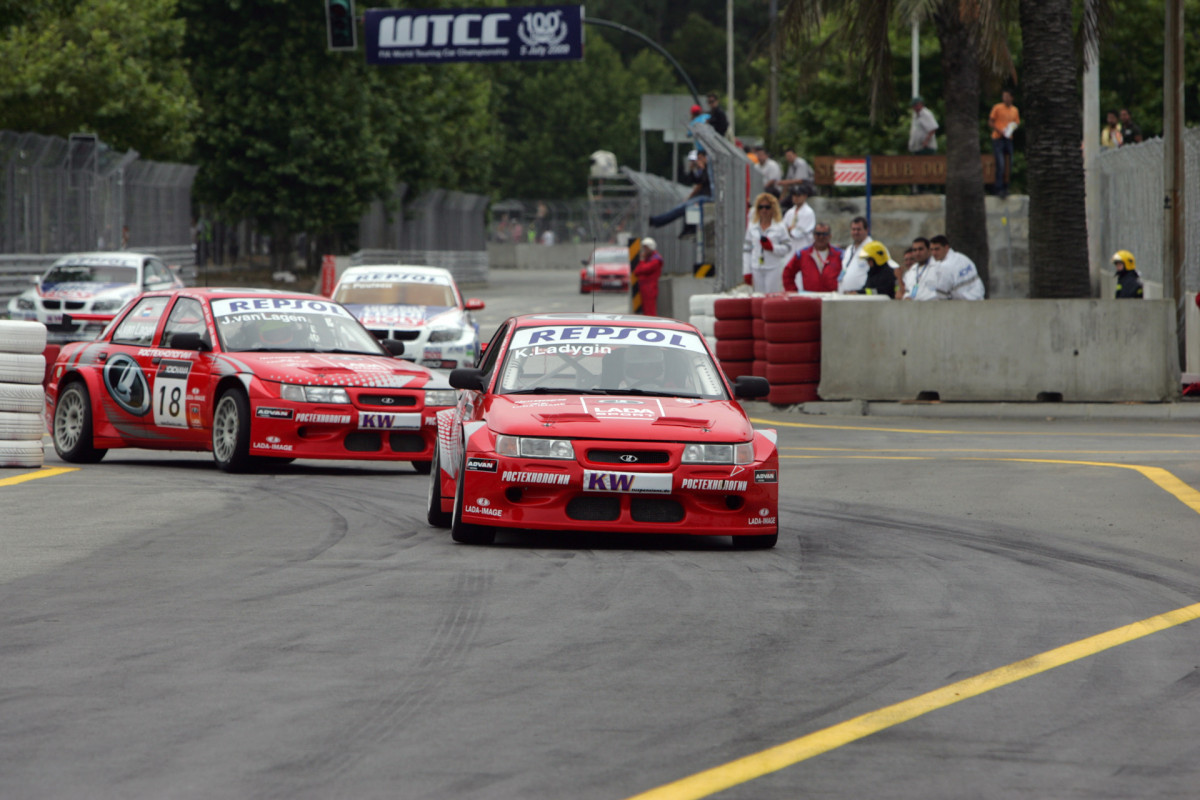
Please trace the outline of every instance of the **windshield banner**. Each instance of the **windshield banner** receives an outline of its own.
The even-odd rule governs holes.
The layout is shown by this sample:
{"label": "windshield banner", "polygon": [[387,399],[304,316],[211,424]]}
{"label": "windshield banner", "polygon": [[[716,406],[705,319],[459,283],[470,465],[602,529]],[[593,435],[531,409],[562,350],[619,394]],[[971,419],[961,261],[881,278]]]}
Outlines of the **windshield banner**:
{"label": "windshield banner", "polygon": [[393,64],[468,61],[513,61],[583,60],[583,6],[539,6],[417,10],[399,9],[369,9],[365,11],[366,56],[369,64]]}

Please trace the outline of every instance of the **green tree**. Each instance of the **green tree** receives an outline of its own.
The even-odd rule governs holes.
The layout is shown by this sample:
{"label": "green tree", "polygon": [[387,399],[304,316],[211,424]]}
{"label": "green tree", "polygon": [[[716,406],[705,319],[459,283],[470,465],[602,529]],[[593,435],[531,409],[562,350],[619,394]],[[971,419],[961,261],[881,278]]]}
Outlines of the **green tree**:
{"label": "green tree", "polygon": [[19,4],[7,2],[0,8],[0,22],[6,26],[0,44],[0,128],[63,136],[82,131],[96,133],[103,142],[117,149],[135,149],[146,158],[181,161],[189,156],[198,106],[188,78],[187,62],[177,57],[184,35],[184,22],[175,16],[176,0],[142,0],[134,4],[118,0],[63,1]]}

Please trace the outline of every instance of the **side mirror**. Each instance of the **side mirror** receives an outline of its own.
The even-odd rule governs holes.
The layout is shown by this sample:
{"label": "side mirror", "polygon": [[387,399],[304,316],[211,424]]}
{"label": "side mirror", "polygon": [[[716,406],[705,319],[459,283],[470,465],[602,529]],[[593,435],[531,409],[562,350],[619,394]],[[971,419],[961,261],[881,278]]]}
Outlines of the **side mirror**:
{"label": "side mirror", "polygon": [[755,399],[766,396],[770,390],[770,385],[767,379],[759,376],[741,375],[734,381],[734,396],[739,399]]}
{"label": "side mirror", "polygon": [[485,305],[484,301],[477,298],[470,298],[465,301],[465,309],[469,311],[475,311],[484,309]]}
{"label": "side mirror", "polygon": [[585,268],[589,266],[589,260],[585,259],[580,261],[582,262],[581,263]]}
{"label": "side mirror", "polygon": [[450,384],[454,388],[459,389],[479,391],[484,391],[483,371],[477,368],[458,368],[451,371],[448,379]]}
{"label": "side mirror", "polygon": [[404,354],[405,350],[405,344],[401,341],[389,338],[382,339],[381,344],[387,352],[394,357],[398,357]]}
{"label": "side mirror", "polygon": [[212,350],[211,346],[202,333],[198,332],[180,332],[172,335],[169,340],[169,347],[174,349],[201,352],[208,352]]}

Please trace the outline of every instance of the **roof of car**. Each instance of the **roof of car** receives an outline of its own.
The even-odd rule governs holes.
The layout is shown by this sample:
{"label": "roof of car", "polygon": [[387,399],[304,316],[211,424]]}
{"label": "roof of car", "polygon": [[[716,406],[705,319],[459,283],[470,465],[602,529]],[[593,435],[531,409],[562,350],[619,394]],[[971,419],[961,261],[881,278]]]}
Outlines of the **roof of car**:
{"label": "roof of car", "polygon": [[391,263],[375,264],[361,265],[348,268],[342,272],[340,277],[365,273],[382,270],[401,270],[412,273],[425,274],[444,276],[452,278],[452,273],[444,268],[425,265],[415,265]]}
{"label": "roof of car", "polygon": [[139,266],[145,258],[152,257],[147,253],[125,251],[96,251],[94,252],[83,252],[67,254],[55,260],[54,265],[74,263],[87,264],[109,264]]}
{"label": "roof of car", "polygon": [[286,291],[262,288],[238,287],[184,287],[146,292],[147,295],[186,295],[198,298],[204,297],[210,299],[237,297],[258,296],[262,295],[277,297],[316,299],[331,303],[335,302],[326,297],[298,291]]}
{"label": "roof of car", "polygon": [[674,319],[633,314],[612,314],[577,312],[559,312],[555,313],[537,313],[520,315],[512,318],[517,327],[528,327],[552,325],[595,325],[595,324],[660,328],[673,330],[692,331],[696,330],[691,324]]}

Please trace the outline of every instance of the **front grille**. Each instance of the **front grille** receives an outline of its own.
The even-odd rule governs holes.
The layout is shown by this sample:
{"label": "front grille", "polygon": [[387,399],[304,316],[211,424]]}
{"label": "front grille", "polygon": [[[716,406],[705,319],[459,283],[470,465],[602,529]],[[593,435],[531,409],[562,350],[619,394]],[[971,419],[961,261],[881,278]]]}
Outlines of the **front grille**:
{"label": "front grille", "polygon": [[349,434],[345,437],[344,445],[347,450],[355,452],[376,452],[382,450],[382,439],[379,433],[358,431]]}
{"label": "front grille", "polygon": [[590,450],[587,454],[588,460],[598,463],[627,464],[663,464],[669,462],[669,453],[662,451],[607,450]]}
{"label": "front grille", "polygon": [[420,330],[393,330],[391,333],[391,338],[400,341],[412,341],[418,339],[420,335]]}
{"label": "front grille", "polygon": [[357,399],[361,404],[370,405],[392,407],[398,407],[413,406],[417,405],[417,397],[412,395],[372,394],[360,394]]}
{"label": "front grille", "polygon": [[567,518],[583,521],[612,521],[618,519],[620,515],[620,499],[613,497],[593,497],[577,496],[569,501],[566,508]]}
{"label": "front grille", "polygon": [[82,301],[65,301],[65,308],[68,310],[80,310],[85,308],[86,303]]}
{"label": "front grille", "polygon": [[389,436],[389,443],[390,449],[394,452],[402,453],[421,452],[425,449],[425,443],[423,438],[419,434],[409,433],[391,433]]}
{"label": "front grille", "polygon": [[61,301],[57,300],[44,299],[42,302],[43,308],[50,310],[59,310],[61,307]]}
{"label": "front grille", "polygon": [[683,505],[673,499],[644,497],[632,497],[630,503],[630,513],[633,520],[639,522],[671,523],[683,521],[684,517]]}

